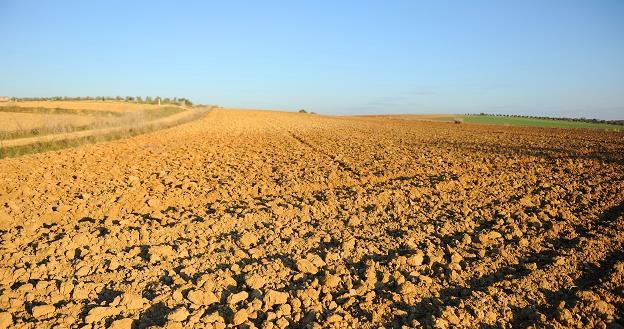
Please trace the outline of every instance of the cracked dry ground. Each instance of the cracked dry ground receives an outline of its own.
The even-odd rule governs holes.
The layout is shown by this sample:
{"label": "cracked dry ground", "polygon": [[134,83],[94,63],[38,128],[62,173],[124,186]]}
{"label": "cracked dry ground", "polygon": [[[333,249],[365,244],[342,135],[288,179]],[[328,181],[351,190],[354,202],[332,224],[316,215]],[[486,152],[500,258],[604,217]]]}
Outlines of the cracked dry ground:
{"label": "cracked dry ground", "polygon": [[0,327],[35,328],[293,328],[466,327],[621,328],[624,303],[624,133],[490,126],[392,120],[380,118],[344,118],[257,111],[215,110],[199,121],[125,140],[83,146],[79,148],[0,161],[0,214],[2,221],[0,255]]}

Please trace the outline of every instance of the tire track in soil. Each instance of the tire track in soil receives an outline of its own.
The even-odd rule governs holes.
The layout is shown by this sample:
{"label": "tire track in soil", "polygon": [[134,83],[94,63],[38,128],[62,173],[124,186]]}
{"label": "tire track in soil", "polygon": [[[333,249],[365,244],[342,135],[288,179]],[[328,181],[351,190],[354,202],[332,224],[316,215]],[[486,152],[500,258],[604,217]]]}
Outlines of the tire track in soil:
{"label": "tire track in soil", "polygon": [[359,172],[346,162],[342,160],[339,160],[337,155],[333,155],[315,146],[301,137],[291,131],[287,131],[289,136],[297,141],[302,144],[306,146],[315,152],[320,154],[328,158],[335,163],[340,170],[348,172],[351,174],[353,179],[359,179]]}

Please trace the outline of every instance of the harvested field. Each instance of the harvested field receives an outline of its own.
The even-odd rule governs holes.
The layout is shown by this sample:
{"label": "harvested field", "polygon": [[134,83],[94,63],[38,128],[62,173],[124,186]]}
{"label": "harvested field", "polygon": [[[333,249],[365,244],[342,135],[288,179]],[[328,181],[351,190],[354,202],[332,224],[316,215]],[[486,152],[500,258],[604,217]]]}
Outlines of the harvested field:
{"label": "harvested field", "polygon": [[[133,112],[115,112],[100,110],[84,110],[33,108],[7,107],[0,107],[0,155],[0,159],[15,152],[7,152],[6,147],[21,146],[37,143],[42,143],[67,139],[74,137],[81,137],[99,135],[109,130],[140,129],[148,125],[153,125],[163,121],[176,121],[181,117],[193,117],[200,112],[205,112],[205,107],[198,111],[177,106],[164,106],[154,110],[144,110]],[[23,154],[19,151],[16,155]]]}
{"label": "harvested field", "polygon": [[[156,111],[150,111],[148,115],[144,112],[127,113],[120,117],[104,121],[99,121],[89,126],[81,127],[65,127],[66,133],[61,133],[50,131],[46,131],[42,134],[30,137],[13,138],[2,140],[3,135],[0,135],[0,159],[7,157],[15,157],[28,154],[38,153],[78,146],[84,144],[126,138],[185,123],[198,119],[210,112],[211,107],[200,106],[195,108],[184,110],[177,108],[166,108]],[[8,138],[29,131],[22,131],[15,133],[7,133]]]}
{"label": "harvested field", "polygon": [[199,121],[127,139],[0,161],[0,324],[25,328],[145,328],[152,327],[183,328],[309,328],[450,327],[489,328],[535,327],[621,328],[624,304],[624,132],[468,125],[375,118],[361,119],[260,111],[240,111],[216,109]]}
{"label": "harvested field", "polygon": [[402,120],[439,121],[450,122],[459,121],[463,123],[488,124],[503,126],[518,126],[572,129],[599,129],[611,131],[624,131],[624,126],[618,124],[608,123],[592,122],[576,121],[569,119],[544,119],[525,117],[494,116],[490,115],[473,115],[451,114],[386,114],[382,115],[373,115],[357,116],[360,118],[371,118],[393,120]]}
{"label": "harvested field", "polygon": [[98,117],[80,115],[64,114],[44,114],[30,113],[8,112],[0,112],[0,133],[5,132],[12,132],[21,130],[25,130],[47,128],[51,128],[65,126],[82,126],[91,124],[97,121]]}
{"label": "harvested field", "polygon": [[357,117],[370,118],[396,119],[411,120],[425,120],[442,119],[446,119],[454,117],[463,117],[463,115],[445,114],[379,114],[377,115],[362,115]]}
{"label": "harvested field", "polygon": [[9,107],[15,106],[19,107],[36,108],[46,108],[53,109],[57,108],[75,110],[94,110],[116,112],[133,112],[143,110],[153,110],[163,106],[152,104],[147,104],[118,101],[20,101],[18,102],[5,102],[1,103],[2,106]]}

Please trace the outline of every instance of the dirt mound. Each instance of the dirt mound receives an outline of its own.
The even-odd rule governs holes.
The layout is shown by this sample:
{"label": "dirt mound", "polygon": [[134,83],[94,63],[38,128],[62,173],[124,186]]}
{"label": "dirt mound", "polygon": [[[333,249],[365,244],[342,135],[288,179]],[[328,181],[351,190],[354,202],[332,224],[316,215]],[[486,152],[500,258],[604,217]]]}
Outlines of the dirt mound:
{"label": "dirt mound", "polygon": [[624,303],[624,169],[624,134],[594,131],[462,125],[430,122],[335,118],[271,112],[214,110],[201,120],[133,138],[0,161],[0,327],[41,328],[192,328],[256,328],[503,327],[573,327],[621,328]]}

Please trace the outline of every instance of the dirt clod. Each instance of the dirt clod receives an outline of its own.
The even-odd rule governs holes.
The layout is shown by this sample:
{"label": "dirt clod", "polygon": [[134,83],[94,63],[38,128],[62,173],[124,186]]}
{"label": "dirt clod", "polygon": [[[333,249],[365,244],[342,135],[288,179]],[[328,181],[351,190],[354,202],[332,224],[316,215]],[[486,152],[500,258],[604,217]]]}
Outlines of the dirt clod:
{"label": "dirt clod", "polygon": [[13,321],[12,316],[10,313],[6,312],[0,312],[0,328],[5,329],[3,328],[8,328],[13,325]]}
{"label": "dirt clod", "polygon": [[301,259],[296,261],[296,266],[298,271],[304,273],[312,274],[316,274],[318,272],[318,268],[310,261],[306,259]]}
{"label": "dirt clod", "polygon": [[187,319],[190,314],[186,308],[185,307],[181,307],[179,308],[178,308],[168,315],[167,319],[173,321],[177,322],[181,322]]}
{"label": "dirt clod", "polygon": [[232,322],[233,325],[239,325],[247,321],[249,316],[246,310],[244,309],[240,309],[242,310],[238,310],[234,315]]}
{"label": "dirt clod", "polygon": [[34,306],[32,309],[32,316],[37,319],[42,319],[47,318],[53,315],[56,310],[56,308],[52,305],[37,305],[39,306]]}
{"label": "dirt clod", "polygon": [[112,322],[109,328],[112,329],[131,329],[133,324],[134,320],[129,318],[125,318],[125,319],[116,320]]}
{"label": "dirt clod", "polygon": [[257,235],[249,232],[247,232],[242,235],[239,241],[243,247],[248,248],[254,245],[258,242],[258,238],[259,239]]}

